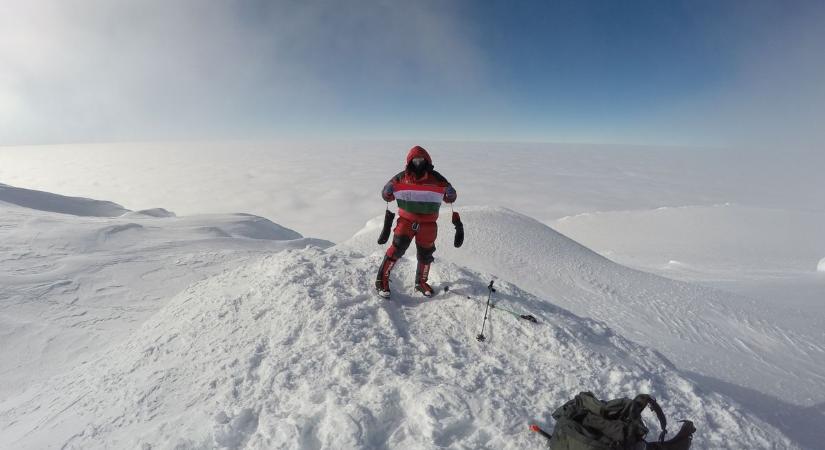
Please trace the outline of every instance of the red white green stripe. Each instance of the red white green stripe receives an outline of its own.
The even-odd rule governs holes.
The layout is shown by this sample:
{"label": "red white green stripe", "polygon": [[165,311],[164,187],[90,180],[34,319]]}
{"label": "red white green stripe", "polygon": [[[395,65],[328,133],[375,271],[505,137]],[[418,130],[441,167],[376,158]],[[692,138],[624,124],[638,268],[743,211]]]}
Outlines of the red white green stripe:
{"label": "red white green stripe", "polygon": [[400,183],[395,186],[394,196],[395,195],[399,208],[414,214],[432,214],[438,212],[444,195],[445,187],[442,186],[403,184]]}

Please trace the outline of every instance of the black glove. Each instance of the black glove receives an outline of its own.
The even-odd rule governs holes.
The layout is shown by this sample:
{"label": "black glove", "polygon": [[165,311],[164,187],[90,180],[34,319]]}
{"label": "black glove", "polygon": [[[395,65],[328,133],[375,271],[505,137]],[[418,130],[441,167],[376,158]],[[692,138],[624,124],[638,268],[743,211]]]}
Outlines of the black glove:
{"label": "black glove", "polygon": [[383,228],[379,237],[377,243],[381,245],[385,244],[388,240],[395,215],[396,214],[387,209],[385,213]]}
{"label": "black glove", "polygon": [[463,225],[460,218],[459,213],[454,211],[452,214],[452,222],[455,226],[455,230],[454,247],[458,248],[462,246],[464,239],[464,230]]}

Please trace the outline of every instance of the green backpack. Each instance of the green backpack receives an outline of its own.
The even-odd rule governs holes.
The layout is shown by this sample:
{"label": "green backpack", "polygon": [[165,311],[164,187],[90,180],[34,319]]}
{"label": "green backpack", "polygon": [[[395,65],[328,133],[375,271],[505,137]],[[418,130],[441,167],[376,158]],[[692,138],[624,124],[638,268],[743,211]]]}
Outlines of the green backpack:
{"label": "green backpack", "polygon": [[[663,412],[655,400],[650,395],[642,394],[631,400],[626,398],[611,400],[606,402],[599,400],[590,392],[583,392],[556,410],[552,415],[556,422],[556,426],[552,435],[535,426],[530,427],[549,439],[549,445],[552,450],[688,450],[696,427],[689,421],[684,421],[679,433],[672,439],[665,441],[666,429],[666,420]],[[649,431],[641,417],[641,413],[648,406],[657,415],[662,431],[657,442],[648,443],[644,439]]]}

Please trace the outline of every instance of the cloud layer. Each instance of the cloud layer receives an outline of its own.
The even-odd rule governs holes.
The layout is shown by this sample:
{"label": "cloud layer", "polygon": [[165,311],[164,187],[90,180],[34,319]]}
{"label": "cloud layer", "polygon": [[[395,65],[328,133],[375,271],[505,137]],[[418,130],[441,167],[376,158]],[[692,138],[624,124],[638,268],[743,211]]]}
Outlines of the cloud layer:
{"label": "cloud layer", "polygon": [[[486,140],[548,140],[635,143],[821,148],[825,138],[820,118],[825,116],[825,58],[821,49],[825,36],[825,7],[815,2],[751,2],[746,9],[698,4],[687,7],[626,9],[616,6],[606,18],[599,7],[577,4],[554,8],[525,3],[519,16],[509,8],[489,8],[464,2],[366,0],[359,2],[145,0],[19,0],[0,5],[0,145],[127,140],[270,138],[411,138]],[[634,50],[617,61],[610,58],[611,50]],[[643,32],[627,33],[653,21],[656,25]],[[608,64],[601,74],[588,69]],[[712,76],[700,77],[703,64]],[[672,39],[658,37],[663,28]]]}
{"label": "cloud layer", "polygon": [[447,92],[476,84],[481,72],[480,52],[461,36],[461,28],[447,8],[422,2],[367,2],[356,8],[345,2],[203,2],[191,0],[167,1],[81,1],[38,0],[4,5],[0,22],[0,143],[181,137],[229,136],[264,130],[286,132],[319,126],[352,108],[352,94],[358,92],[360,104],[380,103],[380,97],[403,91]]}

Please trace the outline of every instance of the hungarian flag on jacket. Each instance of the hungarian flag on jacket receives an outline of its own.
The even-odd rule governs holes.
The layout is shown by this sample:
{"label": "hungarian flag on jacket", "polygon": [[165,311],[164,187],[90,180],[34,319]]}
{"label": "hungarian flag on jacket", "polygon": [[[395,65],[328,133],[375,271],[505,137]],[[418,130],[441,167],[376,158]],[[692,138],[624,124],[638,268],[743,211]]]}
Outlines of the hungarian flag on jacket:
{"label": "hungarian flag on jacket", "polygon": [[[391,201],[396,200],[399,210],[399,216],[412,221],[421,222],[436,221],[442,201],[451,203],[456,200],[457,194],[446,178],[432,168],[432,161],[427,151],[417,145],[411,149],[406,158],[407,169],[394,176],[385,186],[382,195],[385,201]],[[419,176],[410,170],[410,162],[415,158],[425,158],[429,168]]]}

